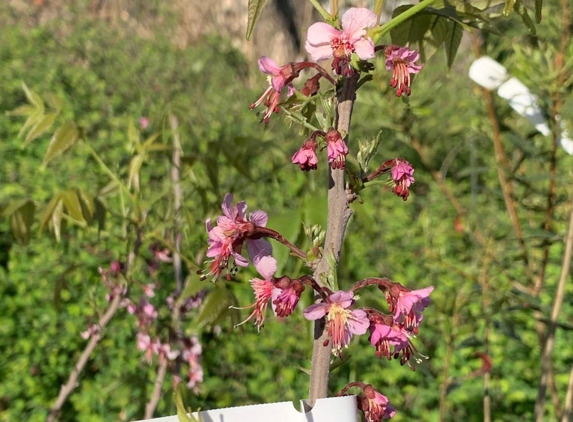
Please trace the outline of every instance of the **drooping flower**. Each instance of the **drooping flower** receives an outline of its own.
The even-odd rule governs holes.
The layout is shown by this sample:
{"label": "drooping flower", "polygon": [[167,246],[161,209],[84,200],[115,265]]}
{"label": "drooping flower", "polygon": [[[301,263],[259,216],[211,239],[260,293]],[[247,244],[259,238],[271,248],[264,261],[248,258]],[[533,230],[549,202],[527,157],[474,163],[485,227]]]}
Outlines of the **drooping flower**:
{"label": "drooping flower", "polygon": [[275,313],[278,317],[286,317],[291,315],[299,300],[301,295],[304,290],[304,285],[298,280],[293,280],[288,277],[282,277],[275,280],[272,296],[272,306]]}
{"label": "drooping flower", "polygon": [[255,318],[254,326],[255,324],[259,332],[264,322],[268,305],[272,297],[274,286],[274,282],[272,279],[277,269],[277,261],[271,256],[262,256],[255,264],[256,270],[262,275],[264,279],[260,279],[256,278],[251,280],[251,285],[253,288],[255,295],[255,302],[251,305],[245,308],[235,308],[238,309],[250,309],[254,308],[251,314],[244,321],[237,325],[241,325],[254,318]]}
{"label": "drooping flower", "polygon": [[144,357],[147,363],[151,363],[153,353],[157,353],[159,341],[157,340],[152,342],[149,335],[138,331],[137,336],[137,348],[145,353]]}
{"label": "drooping flower", "polygon": [[412,370],[416,370],[409,361],[413,358],[418,363],[422,362],[418,356],[426,358],[419,353],[411,341],[409,332],[403,329],[404,328],[400,325],[387,320],[388,324],[381,320],[372,322],[370,328],[370,341],[376,350],[376,356],[379,358],[385,357],[389,360],[394,359],[400,359],[400,365],[407,363]]}
{"label": "drooping flower", "polygon": [[160,342],[158,347],[157,352],[159,356],[159,364],[163,363],[165,359],[169,360],[173,360],[177,358],[179,356],[180,352],[177,350],[171,350],[171,347],[169,343],[163,343],[162,345]]}
{"label": "drooping flower", "polygon": [[279,113],[278,105],[282,91],[287,87],[287,98],[294,94],[295,89],[292,83],[293,79],[297,77],[300,71],[293,63],[289,63],[283,66],[279,66],[270,58],[263,56],[258,61],[259,70],[268,76],[269,82],[269,86],[260,98],[254,103],[250,105],[250,110],[263,103],[266,107],[265,113],[262,120],[267,124],[273,112]]}
{"label": "drooping flower", "polygon": [[414,171],[413,167],[406,161],[399,161],[392,169],[392,178],[395,184],[395,186],[392,191],[398,196],[403,198],[405,202],[409,196],[409,186],[415,182],[413,175]]}
{"label": "drooping flower", "polygon": [[382,394],[373,388],[372,385],[368,384],[363,387],[364,396],[359,396],[358,407],[363,413],[365,418],[368,422],[378,422],[383,419],[389,419],[395,416],[396,410],[389,402],[389,400]]}
{"label": "drooping flower", "polygon": [[332,338],[332,350],[334,354],[338,354],[342,348],[347,347],[353,335],[362,335],[368,330],[369,322],[366,312],[360,309],[349,310],[349,308],[355,304],[354,292],[338,291],[328,297],[328,301],[312,305],[303,312],[306,319],[313,320],[319,319],[326,316],[329,336]]}
{"label": "drooping flower", "polygon": [[429,305],[431,301],[429,297],[434,288],[433,286],[418,290],[411,291],[402,286],[397,282],[385,293],[390,310],[394,315],[394,322],[401,324],[408,330],[417,333],[419,325],[423,318],[423,311]]}
{"label": "drooping flower", "polygon": [[396,88],[396,94],[399,98],[403,94],[409,96],[411,93],[411,79],[410,75],[419,73],[423,66],[423,64],[418,65],[414,64],[420,57],[418,50],[411,50],[407,47],[400,47],[392,45],[385,48],[386,64],[386,69],[393,72],[393,75],[390,84],[393,88]]}
{"label": "drooping flower", "polygon": [[333,169],[344,169],[345,165],[345,158],[349,151],[348,148],[341,135],[337,130],[331,128],[326,134],[325,137],[327,144],[328,161],[331,163]]}
{"label": "drooping flower", "polygon": [[304,171],[317,170],[318,158],[316,152],[318,145],[315,139],[307,139],[299,150],[293,155],[292,160],[292,164],[299,164],[300,169]]}
{"label": "drooping flower", "polygon": [[225,196],[222,206],[223,214],[217,218],[217,226],[212,227],[210,218],[206,220],[209,247],[207,253],[207,258],[212,258],[208,274],[201,277],[206,278],[211,274],[216,279],[223,269],[227,268],[231,257],[233,257],[235,265],[244,267],[248,266],[249,261],[241,255],[242,244],[246,243],[249,257],[254,261],[258,257],[271,255],[272,248],[269,242],[262,238],[249,238],[248,234],[255,226],[265,227],[269,217],[264,211],[258,210],[251,213],[247,219],[246,214],[247,204],[243,201],[232,207],[233,194],[229,193]]}
{"label": "drooping flower", "polygon": [[362,60],[367,60],[375,57],[374,44],[371,38],[367,36],[367,29],[377,25],[377,15],[365,8],[349,8],[341,18],[342,27],[341,31],[324,22],[317,22],[309,27],[305,47],[314,62],[333,58],[332,67],[334,72],[339,75],[350,76],[355,72],[350,63],[354,52]]}

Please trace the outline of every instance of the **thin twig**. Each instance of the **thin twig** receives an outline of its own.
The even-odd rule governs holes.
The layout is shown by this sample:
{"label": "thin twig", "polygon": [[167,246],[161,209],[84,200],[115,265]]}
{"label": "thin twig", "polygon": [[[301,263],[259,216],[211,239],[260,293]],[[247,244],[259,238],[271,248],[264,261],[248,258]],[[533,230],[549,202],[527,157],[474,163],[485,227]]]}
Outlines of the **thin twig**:
{"label": "thin twig", "polygon": [[565,286],[568,278],[571,265],[571,259],[573,255],[573,193],[571,196],[571,205],[568,234],[565,243],[565,248],[560,277],[557,288],[550,320],[547,326],[547,334],[541,357],[541,372],[538,390],[538,394],[535,406],[535,418],[536,422],[542,422],[544,418],[545,408],[545,399],[549,376],[552,364],[552,356],[555,340],[556,322],[560,312],[564,297]]}
{"label": "thin twig", "polygon": [[164,380],[166,373],[168,362],[167,356],[163,358],[165,359],[160,363],[157,374],[156,380],[154,384],[154,389],[150,401],[146,404],[145,411],[145,419],[151,419],[159,401]]}
{"label": "thin twig", "polygon": [[565,406],[562,417],[561,422],[570,422],[573,415],[573,365],[571,368],[569,379],[568,386],[565,398]]}

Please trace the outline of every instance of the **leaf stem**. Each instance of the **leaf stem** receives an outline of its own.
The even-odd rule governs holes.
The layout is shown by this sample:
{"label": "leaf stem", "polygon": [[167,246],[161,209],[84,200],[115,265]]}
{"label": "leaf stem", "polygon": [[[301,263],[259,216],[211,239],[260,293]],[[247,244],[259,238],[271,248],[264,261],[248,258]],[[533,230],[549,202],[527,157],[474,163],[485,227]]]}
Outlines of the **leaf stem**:
{"label": "leaf stem", "polygon": [[133,196],[125,184],[120,180],[116,174],[112,172],[109,168],[103,161],[94,149],[86,142],[84,142],[84,146],[90,154],[97,162],[105,173],[114,181],[127,193],[129,197],[133,200]]}
{"label": "leaf stem", "polygon": [[392,29],[416,14],[435,2],[437,0],[423,0],[423,1],[407,10],[399,15],[395,17],[383,25],[375,29],[376,36],[379,38],[388,32]]}
{"label": "leaf stem", "polygon": [[332,16],[326,11],[320,3],[319,0],[309,0],[310,2],[320,14],[323,18],[326,21],[330,21],[332,20]]}

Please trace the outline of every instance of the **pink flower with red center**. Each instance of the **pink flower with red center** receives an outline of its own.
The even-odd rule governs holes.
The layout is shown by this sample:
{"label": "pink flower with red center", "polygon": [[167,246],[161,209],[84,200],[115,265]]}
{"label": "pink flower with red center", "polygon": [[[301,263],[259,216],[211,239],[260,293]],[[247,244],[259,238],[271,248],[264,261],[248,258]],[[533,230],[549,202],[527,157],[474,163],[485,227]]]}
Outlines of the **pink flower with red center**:
{"label": "pink flower with red center", "polygon": [[341,135],[337,130],[331,128],[326,134],[325,137],[327,144],[328,161],[331,165],[333,169],[344,169],[345,165],[345,158],[349,151],[348,148]]}
{"label": "pink flower with red center", "polygon": [[382,419],[389,419],[395,416],[396,410],[393,406],[389,404],[389,400],[382,394],[376,390],[369,384],[363,387],[364,397],[359,396],[358,407],[363,413],[365,418],[368,422],[378,422]]}
{"label": "pink flower with red center", "polygon": [[414,367],[409,363],[413,357],[417,364],[422,360],[417,356],[426,357],[419,353],[410,340],[410,333],[406,331],[398,324],[393,324],[392,321],[387,322],[393,325],[387,325],[382,321],[378,321],[371,324],[370,329],[370,341],[376,350],[376,356],[379,358],[386,357],[388,360],[400,358],[400,364],[404,365],[406,362],[413,371]]}
{"label": "pink flower with red center", "polygon": [[399,98],[402,94],[411,95],[411,79],[410,75],[419,73],[423,66],[423,64],[418,65],[414,64],[420,57],[418,50],[409,50],[408,47],[389,46],[385,48],[386,64],[386,69],[393,72],[393,75],[390,84],[393,88],[396,88],[396,94]]}
{"label": "pink flower with red center", "polygon": [[263,276],[263,280],[256,278],[251,280],[251,285],[253,288],[255,295],[255,303],[245,308],[235,308],[238,309],[249,309],[254,308],[251,314],[244,321],[237,325],[241,325],[254,318],[255,318],[254,326],[255,324],[259,332],[263,325],[266,313],[269,302],[273,295],[274,283],[273,276],[277,269],[277,262],[272,256],[262,256],[255,264],[257,271]]}
{"label": "pink flower with red center", "polygon": [[316,151],[318,144],[314,139],[307,139],[299,150],[293,155],[292,160],[292,164],[299,164],[300,169],[304,171],[317,170],[318,159]]}
{"label": "pink flower with red center", "polygon": [[272,253],[272,248],[269,242],[262,238],[255,239],[248,237],[250,232],[256,227],[265,227],[269,217],[264,211],[258,210],[251,213],[247,220],[246,215],[247,204],[243,201],[232,207],[233,194],[229,193],[225,197],[222,205],[223,215],[217,218],[217,226],[212,227],[210,218],[206,220],[209,247],[206,256],[212,259],[209,269],[209,273],[203,276],[204,279],[209,275],[213,275],[215,279],[219,276],[222,270],[228,267],[230,258],[233,257],[235,265],[244,267],[248,266],[249,261],[241,255],[242,244],[246,243],[249,257],[254,261],[256,257],[267,256]]}
{"label": "pink flower with red center", "polygon": [[299,300],[301,295],[304,290],[304,285],[298,280],[292,280],[286,276],[279,279],[275,279],[274,288],[272,294],[272,306],[275,313],[278,317],[286,317],[291,315]]}
{"label": "pink flower with red center", "polygon": [[401,324],[407,329],[417,333],[419,325],[423,318],[423,311],[429,305],[431,301],[429,297],[434,288],[433,286],[418,290],[411,291],[396,283],[387,291],[386,296],[390,308],[390,312],[394,313],[394,322]]}
{"label": "pink flower with red center", "polygon": [[367,60],[375,57],[374,44],[371,38],[367,36],[367,29],[377,25],[377,15],[365,8],[349,8],[341,18],[342,27],[341,31],[324,22],[315,23],[309,27],[305,47],[314,62],[333,58],[332,67],[334,72],[339,75],[350,76],[355,72],[350,63],[354,53],[362,60]]}
{"label": "pink flower with red center", "polygon": [[361,335],[366,333],[370,324],[366,312],[360,309],[350,310],[349,308],[355,304],[354,292],[339,291],[327,297],[329,301],[312,305],[303,312],[306,319],[313,320],[319,319],[326,316],[328,327],[328,333],[332,340],[332,350],[334,354],[338,354],[342,348],[347,347],[353,335]]}
{"label": "pink flower with red center", "polygon": [[413,176],[414,170],[412,166],[408,162],[404,161],[399,161],[392,169],[392,178],[395,184],[393,191],[397,196],[402,197],[405,202],[409,196],[409,188],[411,184],[415,183],[415,180]]}
{"label": "pink flower with red center", "polygon": [[289,63],[281,67],[276,64],[272,59],[263,56],[258,61],[259,70],[265,74],[269,75],[269,86],[260,98],[254,103],[250,105],[250,110],[263,103],[266,107],[265,113],[262,120],[267,124],[273,112],[279,113],[280,109],[278,107],[280,96],[286,86],[287,90],[287,97],[290,97],[295,91],[292,81],[300,72],[293,63]]}

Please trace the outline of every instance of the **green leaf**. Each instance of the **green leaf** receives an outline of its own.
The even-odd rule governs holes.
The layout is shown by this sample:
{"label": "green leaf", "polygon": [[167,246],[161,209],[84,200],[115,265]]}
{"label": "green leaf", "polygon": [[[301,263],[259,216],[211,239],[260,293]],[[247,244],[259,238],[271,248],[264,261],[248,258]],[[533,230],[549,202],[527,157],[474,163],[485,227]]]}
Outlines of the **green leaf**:
{"label": "green leaf", "polygon": [[249,0],[248,5],[248,22],[246,35],[246,39],[249,40],[251,39],[255,24],[259,17],[262,11],[268,0]]}
{"label": "green leaf", "polygon": [[61,195],[62,194],[58,193],[51,199],[43,213],[41,217],[40,223],[39,232],[42,232],[44,228],[49,222],[55,209],[59,202],[61,202]]}
{"label": "green leaf", "polygon": [[51,140],[44,158],[42,166],[45,168],[53,159],[68,149],[76,143],[78,139],[78,129],[76,125],[73,121],[68,120],[56,130]]}
{"label": "green leaf", "polygon": [[211,283],[202,280],[198,277],[193,275],[188,275],[185,287],[178,300],[184,300],[190,297],[195,295],[202,290],[210,286]]}
{"label": "green leaf", "polygon": [[218,287],[210,291],[207,296],[196,323],[198,328],[203,327],[212,323],[219,319],[222,315],[226,314],[233,302],[231,300],[226,288],[222,287]]}
{"label": "green leaf", "polygon": [[61,197],[64,204],[66,208],[68,215],[74,219],[80,222],[85,222],[82,211],[81,205],[78,196],[74,191],[69,190],[61,193]]}
{"label": "green leaf", "polygon": [[20,130],[17,137],[21,137],[28,129],[36,124],[42,119],[43,115],[43,111],[36,109],[35,110],[28,118]]}
{"label": "green leaf", "polygon": [[63,208],[64,204],[61,198],[56,204],[53,210],[51,217],[51,223],[54,234],[58,243],[61,239],[61,229],[63,213]]}
{"label": "green leaf", "polygon": [[22,86],[26,96],[28,100],[37,110],[41,110],[42,115],[44,111],[44,104],[42,100],[39,95],[32,91],[27,87],[25,83],[22,84]]}
{"label": "green leaf", "polygon": [[533,21],[530,17],[528,13],[527,9],[521,0],[516,2],[514,9],[518,15],[522,18],[523,23],[525,24],[528,29],[530,34],[532,35],[536,35],[536,29],[535,25]]}
{"label": "green leaf", "polygon": [[11,111],[7,112],[7,115],[12,116],[27,116],[31,115],[35,113],[37,109],[35,107],[28,105],[23,105]]}
{"label": "green leaf", "polygon": [[446,54],[447,64],[448,70],[452,67],[454,60],[462,40],[463,33],[463,29],[461,25],[456,22],[450,20],[447,22],[448,26],[447,31],[444,42],[444,46]]}
{"label": "green leaf", "polygon": [[62,99],[51,93],[49,93],[45,95],[46,101],[51,108],[58,114],[61,110],[63,105],[63,103]]}
{"label": "green leaf", "polygon": [[186,393],[185,388],[183,383],[179,383],[179,384],[174,392],[173,396],[173,400],[176,406],[177,411],[177,415],[179,422],[201,422],[201,417],[199,413],[199,421],[194,417],[191,411],[187,411],[184,405],[183,399],[183,395]]}
{"label": "green leaf", "polygon": [[86,222],[91,223],[93,218],[95,205],[94,204],[94,200],[92,196],[82,191],[78,190],[76,193],[80,201],[81,208],[83,217]]}
{"label": "green leaf", "polygon": [[94,201],[94,218],[98,225],[98,231],[100,232],[105,229],[105,224],[106,220],[107,210],[105,206],[100,200],[96,198]]}
{"label": "green leaf", "polygon": [[28,133],[24,141],[23,147],[25,147],[32,141],[37,138],[50,129],[54,122],[58,114],[52,113],[47,113],[40,119]]}
{"label": "green leaf", "polygon": [[25,200],[13,202],[4,210],[3,214],[5,217],[9,217],[11,231],[17,241],[22,244],[27,244],[31,237],[31,227],[34,221],[34,216],[36,207],[32,200]]}
{"label": "green leaf", "polygon": [[139,190],[139,173],[141,169],[143,163],[144,155],[138,154],[132,158],[130,165],[128,185],[128,188],[131,188],[132,182],[136,190]]}
{"label": "green leaf", "polygon": [[130,120],[128,124],[128,126],[127,137],[130,144],[134,147],[137,152],[141,152],[140,147],[141,149],[140,135],[139,131],[136,128],[132,121]]}

